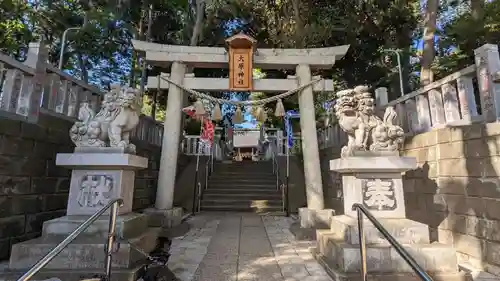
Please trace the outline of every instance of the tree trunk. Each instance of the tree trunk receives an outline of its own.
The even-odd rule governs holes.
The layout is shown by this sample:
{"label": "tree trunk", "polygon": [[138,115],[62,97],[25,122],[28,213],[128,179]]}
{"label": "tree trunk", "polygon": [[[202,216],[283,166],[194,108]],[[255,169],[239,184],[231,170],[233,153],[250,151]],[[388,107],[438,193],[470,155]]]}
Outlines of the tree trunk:
{"label": "tree trunk", "polygon": [[205,0],[196,0],[196,16],[192,34],[190,41],[190,46],[196,46],[200,40],[201,38],[201,34],[203,22],[205,6]]}
{"label": "tree trunk", "polygon": [[433,74],[431,68],[435,55],[435,50],[434,41],[436,30],[437,13],[438,13],[439,0],[427,0],[427,4],[425,8],[424,22],[423,43],[424,43],[423,47],[421,63],[420,84],[423,86],[430,84],[433,80]]}
{"label": "tree trunk", "polygon": [[[135,72],[139,63],[139,55],[137,51],[133,49],[132,52],[131,69],[129,77],[129,87],[135,87],[136,83],[135,82]],[[135,37],[141,40],[144,40],[143,35],[143,24],[144,14],[146,10],[147,6],[147,1],[143,0],[141,8],[139,21],[137,25],[138,26],[136,34],[138,34]]]}
{"label": "tree trunk", "polygon": [[484,11],[484,7],[485,1],[483,0],[470,0],[471,2],[471,13],[472,17],[475,21],[479,21],[482,20],[483,15]]}
{"label": "tree trunk", "polygon": [[79,67],[81,71],[81,79],[86,83],[88,83],[88,72],[86,68],[85,62],[84,62],[82,54],[78,52],[77,55]]}
{"label": "tree trunk", "polygon": [[300,0],[292,0],[292,4],[295,23],[295,40],[296,48],[303,48],[304,46],[304,38],[303,36],[305,35],[303,31],[304,29],[304,25],[300,12]]}

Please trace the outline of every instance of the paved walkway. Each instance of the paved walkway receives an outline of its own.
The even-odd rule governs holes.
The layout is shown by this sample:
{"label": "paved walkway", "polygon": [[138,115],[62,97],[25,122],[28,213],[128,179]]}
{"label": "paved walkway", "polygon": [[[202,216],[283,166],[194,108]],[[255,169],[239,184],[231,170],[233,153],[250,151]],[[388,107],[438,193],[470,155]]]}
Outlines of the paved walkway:
{"label": "paved walkway", "polygon": [[250,214],[199,214],[190,220],[192,227],[186,235],[173,239],[169,267],[181,281],[275,281],[332,281],[309,252],[312,242],[296,241],[289,230],[291,219],[285,217],[261,216]]}

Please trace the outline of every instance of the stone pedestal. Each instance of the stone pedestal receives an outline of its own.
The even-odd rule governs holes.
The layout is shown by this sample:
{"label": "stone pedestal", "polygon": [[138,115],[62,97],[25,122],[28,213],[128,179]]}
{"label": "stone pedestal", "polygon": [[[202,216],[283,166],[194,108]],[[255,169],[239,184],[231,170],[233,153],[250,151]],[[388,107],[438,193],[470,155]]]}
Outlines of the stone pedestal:
{"label": "stone pedestal", "polygon": [[[75,153],[69,154],[57,154],[57,165],[73,168],[66,216],[43,222],[42,237],[12,245],[9,269],[5,276],[5,280],[14,280],[39,260],[93,214],[115,198],[122,198],[124,202],[119,211],[116,228],[118,237],[128,241],[146,252],[152,251],[155,247],[159,232],[159,228],[148,228],[148,215],[131,213],[134,189],[135,171],[147,167],[147,159],[139,156],[121,153],[114,148],[82,149],[77,148]],[[34,279],[38,280],[56,277],[62,280],[80,280],[104,273],[105,253],[104,249],[107,238],[109,223],[109,212],[107,212],[88,228],[46,266]],[[113,269],[112,280],[135,280],[136,273],[145,257],[134,249],[127,243],[121,242],[117,250],[113,255]]]}
{"label": "stone pedestal", "polygon": [[402,179],[402,173],[416,168],[416,159],[411,157],[387,156],[363,157],[359,157],[341,158],[330,161],[330,170],[338,172],[342,175],[344,210],[344,214],[355,217],[357,212],[352,210],[353,203],[361,203],[369,209],[376,218],[404,218],[406,217]]}
{"label": "stone pedestal", "polygon": [[[357,203],[363,204],[379,221],[387,230],[412,256],[423,269],[433,277],[435,281],[466,280],[465,274],[458,271],[456,252],[451,246],[437,243],[430,243],[428,225],[406,219],[404,196],[401,173],[416,168],[415,158],[394,156],[381,156],[367,154],[361,157],[353,157],[337,159],[330,161],[330,169],[343,175],[344,215],[332,216],[329,229],[316,230],[317,246],[313,251],[317,258],[334,280],[350,281],[361,280],[361,259],[359,249],[359,235],[356,211],[352,211],[352,204]],[[374,280],[417,280],[411,268],[373,225],[365,219],[364,227],[367,249],[367,269],[370,277]]]}

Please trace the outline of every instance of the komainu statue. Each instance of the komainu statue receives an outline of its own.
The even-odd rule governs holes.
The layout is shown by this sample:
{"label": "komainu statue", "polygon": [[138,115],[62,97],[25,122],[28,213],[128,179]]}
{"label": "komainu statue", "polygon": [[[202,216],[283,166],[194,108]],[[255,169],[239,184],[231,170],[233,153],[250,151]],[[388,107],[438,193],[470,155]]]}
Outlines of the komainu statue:
{"label": "komainu statue", "polygon": [[69,135],[72,141],[78,147],[123,147],[127,153],[136,153],[136,147],[130,141],[130,134],[139,123],[140,106],[139,102],[140,96],[138,90],[131,88],[122,88],[118,85],[113,85],[110,91],[105,94],[100,111],[96,114],[90,107],[88,103],[83,103],[79,111],[78,121],[71,127]]}
{"label": "komainu statue", "polygon": [[337,93],[337,100],[334,108],[336,117],[340,126],[348,135],[348,144],[341,149],[341,157],[347,157],[352,156],[357,151],[383,151],[394,152],[398,151],[404,140],[404,130],[394,123],[397,116],[395,110],[391,107],[387,107],[384,116],[383,120],[375,115],[374,106],[374,100],[369,92],[367,86],[358,86],[353,89],[344,90]]}

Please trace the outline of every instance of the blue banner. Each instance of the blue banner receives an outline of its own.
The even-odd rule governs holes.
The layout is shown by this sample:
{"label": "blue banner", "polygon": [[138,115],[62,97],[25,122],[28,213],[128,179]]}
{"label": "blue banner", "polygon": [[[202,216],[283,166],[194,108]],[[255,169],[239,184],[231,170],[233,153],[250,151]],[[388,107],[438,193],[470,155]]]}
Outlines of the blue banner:
{"label": "blue banner", "polygon": [[285,131],[287,135],[287,140],[288,148],[292,148],[294,144],[293,137],[293,130],[291,124],[291,119],[296,119],[300,118],[300,114],[293,110],[289,110],[291,111],[287,111],[285,115]]}

